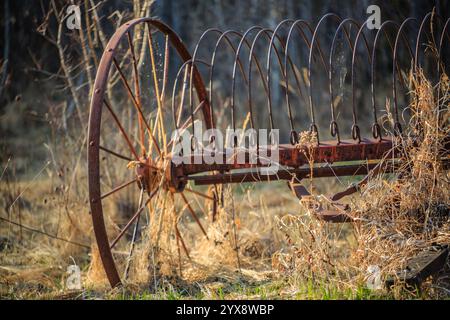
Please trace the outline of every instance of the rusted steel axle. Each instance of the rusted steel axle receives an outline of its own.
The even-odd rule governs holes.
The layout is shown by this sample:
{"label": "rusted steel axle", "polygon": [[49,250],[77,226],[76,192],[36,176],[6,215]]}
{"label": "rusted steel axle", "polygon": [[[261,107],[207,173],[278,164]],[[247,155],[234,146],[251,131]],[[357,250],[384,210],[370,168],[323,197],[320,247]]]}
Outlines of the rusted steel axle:
{"label": "rusted steel axle", "polygon": [[[343,176],[352,176],[365,175],[378,164],[376,163],[370,163],[366,164],[340,165],[308,168],[287,169],[281,170],[276,174],[262,174],[258,172],[231,173],[227,174],[199,175],[190,176],[186,179],[194,181],[196,185],[222,184],[231,183],[258,182],[267,182],[281,180],[291,180],[300,181],[306,178],[317,178]],[[393,165],[388,167],[387,168],[387,172],[395,170],[399,166]]]}
{"label": "rusted steel axle", "polygon": [[[391,139],[375,140],[366,139],[357,144],[350,141],[342,141],[338,144],[334,141],[323,142],[318,145],[314,145],[309,147],[297,146],[293,146],[289,144],[279,145],[278,149],[279,159],[278,166],[297,168],[310,163],[327,163],[332,164],[336,162],[351,161],[359,161],[369,159],[382,159],[384,155],[393,150],[393,145]],[[261,167],[265,166],[260,159],[256,158],[253,163],[250,160],[250,154],[248,150],[236,149],[228,152],[221,153],[223,161],[219,164],[215,163],[210,164],[200,163],[202,164],[194,163],[196,157],[202,157],[202,155],[192,155],[189,159],[185,159],[181,165],[181,171],[187,176],[193,174],[210,171],[228,171],[236,169],[240,169]],[[261,146],[260,151],[261,154],[266,154],[275,151],[266,150],[267,146]],[[245,159],[245,163],[240,163],[235,160],[240,159]]]}

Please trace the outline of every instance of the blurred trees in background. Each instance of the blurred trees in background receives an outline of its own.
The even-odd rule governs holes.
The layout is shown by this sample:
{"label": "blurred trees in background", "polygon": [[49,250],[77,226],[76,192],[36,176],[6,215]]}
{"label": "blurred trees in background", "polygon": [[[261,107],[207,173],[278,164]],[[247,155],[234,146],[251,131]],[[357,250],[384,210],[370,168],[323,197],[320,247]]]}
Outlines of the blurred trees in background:
{"label": "blurred trees in background", "polygon": [[[231,29],[242,31],[253,25],[273,28],[285,18],[303,19],[316,23],[326,12],[334,12],[344,17],[351,17],[363,22],[367,18],[366,9],[370,4],[380,5],[382,22],[391,19],[401,21],[409,16],[421,18],[435,6],[437,14],[447,17],[450,10],[450,0],[394,0],[390,1],[370,0],[348,0],[344,1],[322,0],[181,0],[94,0],[31,0],[25,1],[1,0],[0,29],[0,129],[1,133],[0,150],[2,163],[10,154],[31,153],[38,157],[45,157],[42,152],[34,151],[38,145],[42,150],[42,144],[58,143],[59,132],[63,132],[79,144],[79,130],[85,128],[88,112],[89,97],[98,62],[108,39],[120,25],[131,18],[149,16],[160,18],[178,32],[191,51],[199,37],[205,29],[213,27],[224,30]],[[67,7],[72,4],[79,5],[81,14],[81,30],[68,30],[62,22],[67,16]],[[323,33],[331,38],[336,28],[336,23],[326,23]],[[32,140],[16,140],[18,136],[33,132],[37,130]],[[381,63],[380,68],[390,69]]]}
{"label": "blurred trees in background", "polygon": [[[0,19],[1,30],[0,35],[0,66],[7,65],[2,71],[2,105],[22,93],[29,82],[46,80],[46,75],[53,74],[57,79],[62,70],[58,57],[58,49],[55,45],[58,31],[58,21],[63,18],[65,10],[70,3],[80,5],[83,32],[86,33],[86,23],[101,24],[105,39],[99,39],[98,31],[91,30],[95,49],[101,50],[103,41],[107,40],[121,23],[133,17],[151,15],[159,18],[175,29],[191,50],[203,31],[208,28],[233,29],[242,31],[253,25],[258,25],[274,28],[278,22],[286,18],[303,19],[315,22],[325,13],[334,12],[344,17],[352,17],[361,21],[367,17],[366,10],[370,4],[380,5],[383,21],[390,19],[400,21],[409,16],[420,18],[434,7],[438,13],[445,17],[450,11],[450,1],[442,0],[391,0],[387,1],[375,0],[253,0],[210,0],[206,1],[192,0],[106,0],[102,1],[86,0],[63,1],[59,0],[26,0],[22,1],[2,0]],[[62,45],[74,55],[73,59],[77,59],[83,48],[71,46],[72,39],[78,35],[66,28],[63,32]],[[336,27],[330,23],[330,30]]]}

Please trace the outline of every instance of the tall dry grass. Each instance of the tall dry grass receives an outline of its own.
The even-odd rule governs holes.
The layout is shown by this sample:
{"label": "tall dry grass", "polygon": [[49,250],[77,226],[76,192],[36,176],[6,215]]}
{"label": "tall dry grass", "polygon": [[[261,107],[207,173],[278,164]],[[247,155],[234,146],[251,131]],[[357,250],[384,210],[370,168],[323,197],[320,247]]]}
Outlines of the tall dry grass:
{"label": "tall dry grass", "polygon": [[[349,289],[356,290],[358,286],[365,286],[370,274],[367,269],[371,266],[379,266],[383,280],[404,269],[411,258],[435,245],[450,245],[449,177],[443,161],[448,160],[448,138],[450,134],[449,119],[449,78],[444,74],[439,84],[433,85],[421,71],[413,78],[413,87],[410,106],[411,120],[404,135],[395,139],[396,146],[402,151],[401,166],[392,174],[379,172],[371,177],[366,185],[361,188],[359,195],[351,200],[351,215],[356,221],[351,230],[341,226],[327,226],[322,222],[314,219],[308,211],[300,215],[286,215],[279,220],[279,226],[291,247],[289,252],[279,252],[274,255],[274,267],[289,274],[297,280],[328,284],[343,290]],[[448,272],[449,262],[447,261],[447,270],[423,283],[421,294],[425,297],[439,298],[449,297],[450,277]],[[405,288],[400,280],[392,292],[395,297],[403,297]],[[323,200],[321,196],[316,196],[314,200],[318,202]]]}

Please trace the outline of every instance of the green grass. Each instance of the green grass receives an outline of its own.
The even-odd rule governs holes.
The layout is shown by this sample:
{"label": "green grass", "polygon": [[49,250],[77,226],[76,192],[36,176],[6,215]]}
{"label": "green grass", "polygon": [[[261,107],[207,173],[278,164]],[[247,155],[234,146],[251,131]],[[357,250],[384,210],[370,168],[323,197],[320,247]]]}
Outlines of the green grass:
{"label": "green grass", "polygon": [[[311,281],[306,281],[298,284],[297,286],[289,284],[289,278],[285,278],[259,283],[246,284],[242,283],[226,284],[208,293],[201,291],[194,294],[190,294],[184,289],[180,289],[170,288],[165,290],[161,289],[156,292],[152,292],[148,290],[144,290],[138,293],[123,292],[110,295],[104,298],[110,299],[129,300],[194,300],[211,299],[215,300],[244,299],[270,300],[275,299],[302,300],[386,300],[395,299],[392,293],[383,290],[377,291],[372,291],[364,285],[359,285],[353,290],[349,288],[342,289],[329,283],[314,283]],[[404,299],[418,298],[418,296],[405,293],[403,297]],[[293,289],[286,291],[286,288]]]}

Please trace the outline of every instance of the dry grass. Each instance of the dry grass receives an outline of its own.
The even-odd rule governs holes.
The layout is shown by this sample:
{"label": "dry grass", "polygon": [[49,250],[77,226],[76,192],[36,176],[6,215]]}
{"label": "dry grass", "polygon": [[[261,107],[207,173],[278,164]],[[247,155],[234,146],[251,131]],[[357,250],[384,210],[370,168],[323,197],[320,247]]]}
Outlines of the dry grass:
{"label": "dry grass", "polygon": [[[129,279],[123,289],[110,291],[95,245],[90,250],[40,234],[30,233],[15,226],[1,223],[1,233],[8,241],[2,240],[0,256],[0,293],[2,297],[15,298],[78,298],[80,293],[67,296],[64,287],[67,266],[75,262],[81,266],[86,297],[116,298],[121,297],[180,298],[371,298],[373,293],[364,293],[368,265],[379,265],[384,277],[402,268],[410,257],[434,243],[450,244],[448,212],[448,173],[442,167],[439,157],[448,129],[448,78],[442,78],[440,100],[436,105],[435,91],[427,80],[421,76],[415,82],[416,104],[411,106],[412,122],[421,124],[397,141],[404,152],[403,166],[386,180],[386,175],[379,174],[372,177],[356,196],[349,198],[353,216],[357,221],[354,226],[330,225],[315,219],[306,208],[301,208],[283,183],[275,183],[265,186],[234,185],[225,187],[225,201],[217,216],[217,221],[211,222],[211,207],[200,203],[195,197],[189,197],[190,203],[202,217],[209,239],[205,238],[196,224],[188,215],[185,207],[165,191],[160,191],[147,210],[150,227],[143,229],[142,239],[135,248]],[[6,208],[4,216],[16,221],[20,218],[22,223],[72,241],[88,244],[93,243],[91,222],[85,201],[86,191],[79,187],[68,194],[67,187],[72,179],[71,174],[27,182],[1,180],[2,207]],[[425,282],[422,297],[437,298],[448,297],[448,274],[442,274],[440,278]],[[335,192],[335,181],[310,180],[309,189],[316,194]],[[130,205],[126,197],[116,197],[108,205],[109,212],[117,216],[122,205]],[[391,293],[381,290],[376,297],[406,298],[404,290],[398,287]],[[190,260],[186,255],[174,231],[176,221],[189,252]],[[57,160],[76,168],[68,156]],[[22,194],[11,212],[9,208],[18,194]],[[108,227],[110,231],[118,230],[116,225],[111,222]],[[74,176],[81,181],[86,178],[79,172]],[[317,196],[316,201],[324,201],[323,196]],[[119,249],[126,250],[125,241]],[[441,107],[440,118],[436,111]]]}
{"label": "dry grass", "polygon": [[[448,124],[449,114],[449,81],[445,75],[438,86],[434,87],[420,72],[414,80],[413,103],[410,108],[412,114],[410,128],[405,136],[395,140],[403,154],[401,167],[389,176],[381,172],[372,177],[356,197],[351,198],[352,216],[356,221],[352,230],[340,227],[329,226],[311,217],[307,205],[304,215],[288,215],[281,218],[279,224],[291,246],[287,252],[281,251],[274,255],[274,267],[293,276],[295,285],[301,282],[325,283],[343,290],[355,290],[367,280],[369,266],[379,266],[383,279],[405,268],[408,260],[418,253],[436,244],[446,245],[450,244],[449,195],[448,171],[443,168],[442,160],[446,157],[444,145],[450,133]],[[449,275],[444,273],[424,283],[421,293],[423,297],[440,298],[449,297]],[[392,290],[393,297],[402,298],[406,292],[401,284]],[[321,202],[325,198],[316,195],[314,201]],[[440,88],[441,92],[437,96],[435,88]]]}
{"label": "dry grass", "polygon": [[[370,265],[378,265],[384,274],[391,274],[404,268],[408,259],[434,244],[450,244],[449,195],[448,171],[443,168],[442,160],[446,157],[445,147],[450,131],[448,124],[449,114],[449,82],[446,76],[441,79],[440,86],[442,90],[438,104],[436,93],[431,83],[420,73],[414,80],[414,102],[411,106],[412,117],[410,126],[411,130],[406,137],[397,141],[404,153],[403,163],[391,181],[384,180],[381,175],[373,178],[362,190],[363,200],[355,211],[355,217],[359,221],[356,225],[358,248],[353,258],[363,269]],[[427,283],[429,294],[435,297],[448,296],[448,288],[439,290],[441,280],[437,279],[435,285]],[[448,284],[448,274],[445,282]]]}

